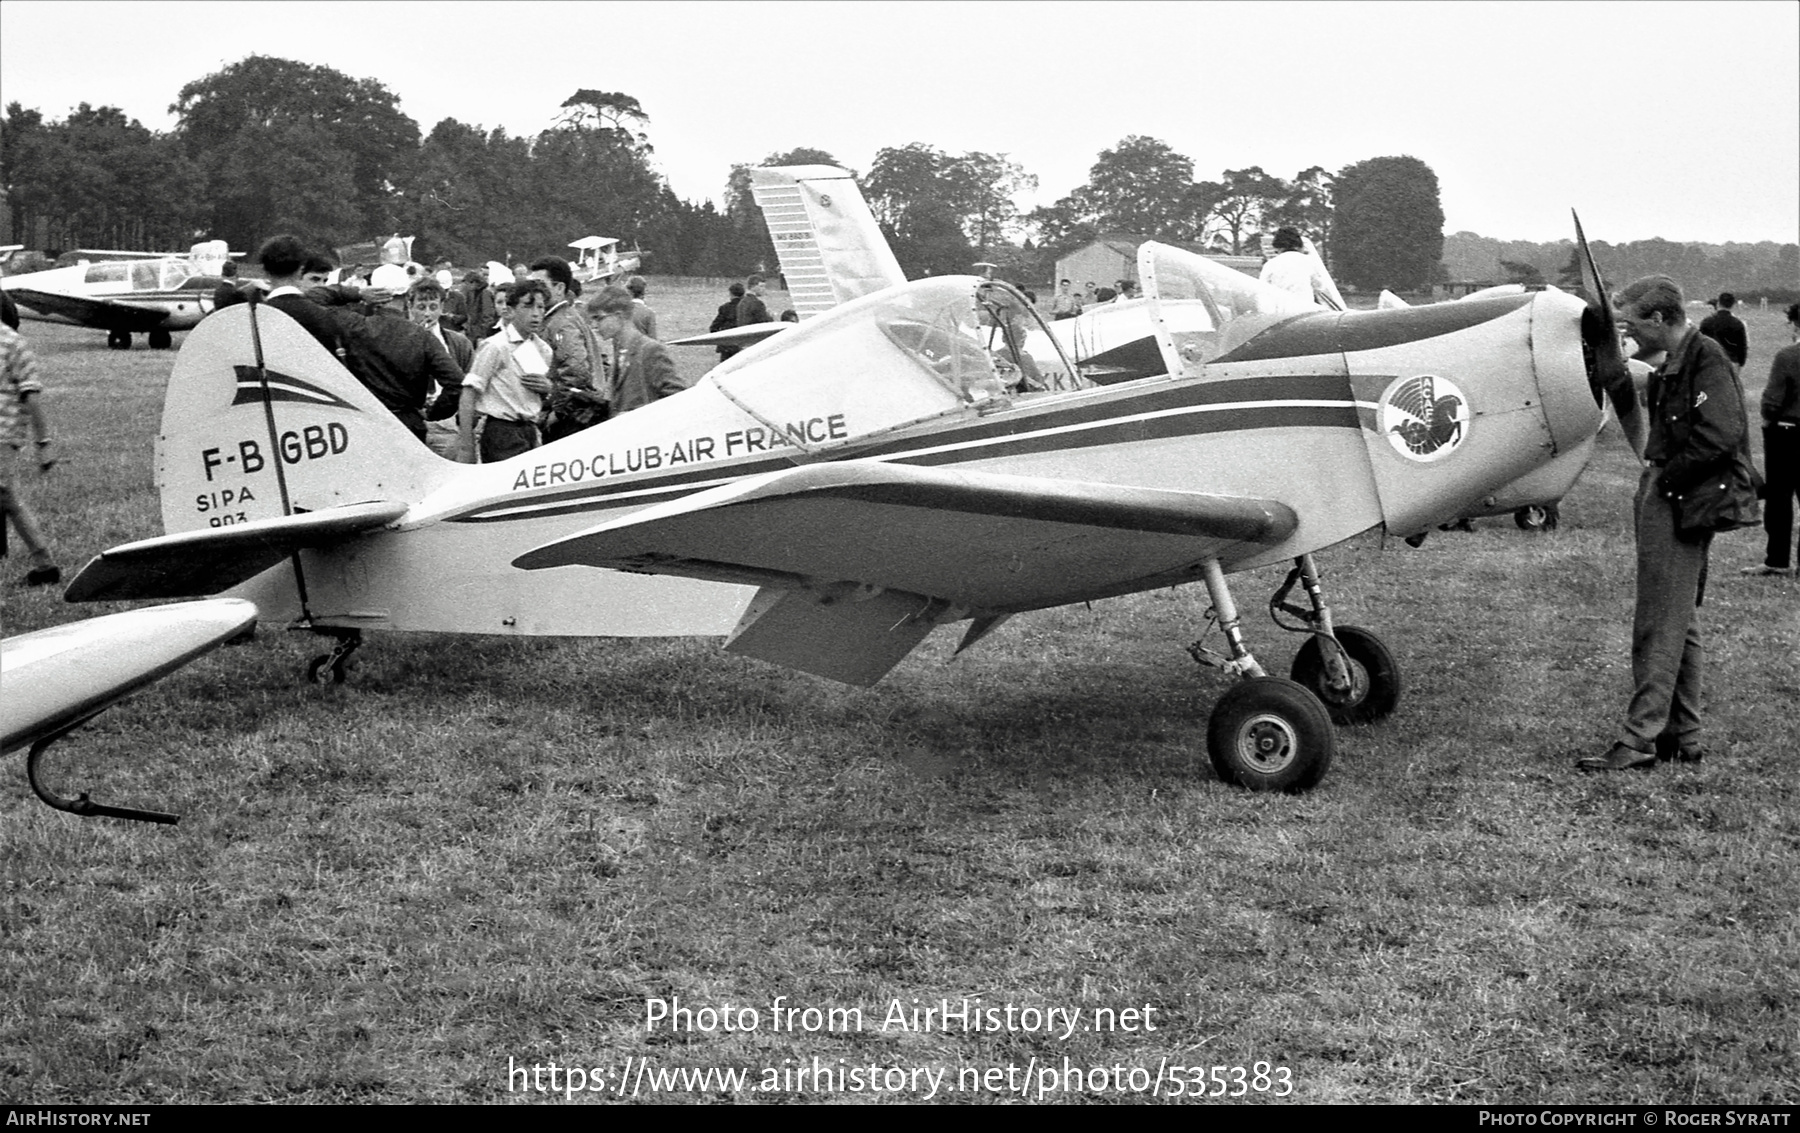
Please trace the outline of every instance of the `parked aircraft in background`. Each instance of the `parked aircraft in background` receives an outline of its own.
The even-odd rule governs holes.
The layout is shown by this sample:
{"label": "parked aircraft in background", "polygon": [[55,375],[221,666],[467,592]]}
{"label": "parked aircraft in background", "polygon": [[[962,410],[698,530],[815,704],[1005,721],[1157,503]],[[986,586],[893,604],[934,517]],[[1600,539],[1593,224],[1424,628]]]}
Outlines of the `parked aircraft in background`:
{"label": "parked aircraft in background", "polygon": [[604,286],[639,270],[644,255],[639,249],[623,250],[618,247],[620,240],[599,236],[588,236],[571,243],[570,247],[577,250],[577,261],[571,265],[575,278],[584,285]]}
{"label": "parked aircraft in background", "polygon": [[0,283],[27,318],[107,330],[109,347],[129,350],[133,334],[145,334],[152,349],[165,349],[172,345],[172,332],[193,327],[212,310],[212,294],[220,282],[223,266],[231,257],[223,240],[196,243],[187,255],[86,250],[76,252],[84,258],[76,265],[5,277]]}

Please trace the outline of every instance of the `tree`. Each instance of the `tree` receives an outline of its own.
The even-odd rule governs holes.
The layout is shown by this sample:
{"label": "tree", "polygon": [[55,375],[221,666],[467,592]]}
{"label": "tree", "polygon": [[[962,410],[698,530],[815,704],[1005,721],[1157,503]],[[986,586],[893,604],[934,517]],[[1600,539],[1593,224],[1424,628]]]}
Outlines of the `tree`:
{"label": "tree", "polygon": [[1242,254],[1245,233],[1259,230],[1265,216],[1287,198],[1291,189],[1287,182],[1267,174],[1259,165],[1243,169],[1226,171],[1220,182],[1200,183],[1195,199],[1209,202],[1210,208],[1198,219],[1203,222],[1208,215],[1218,220],[1222,229],[1230,234],[1232,255]]}
{"label": "tree", "polygon": [[887,147],[878,151],[864,185],[871,209],[903,271],[910,276],[942,274],[965,270],[975,257],[964,228],[963,205],[955,188],[957,159],[929,145],[915,142],[902,147]]}
{"label": "tree", "polygon": [[1271,229],[1290,225],[1313,239],[1322,257],[1329,264],[1335,193],[1334,178],[1319,165],[1299,172],[1292,181],[1286,183],[1286,193],[1279,202],[1265,212],[1264,221]]}
{"label": "tree", "polygon": [[170,111],[179,117],[176,133],[184,152],[203,175],[211,231],[238,247],[252,247],[284,225],[299,224],[301,234],[332,244],[397,228],[403,207],[396,188],[409,180],[409,166],[419,147],[418,125],[399,110],[397,97],[374,79],[355,79],[331,69],[255,54],[182,88]]}
{"label": "tree", "polygon": [[1377,157],[1345,167],[1338,175],[1335,182],[1336,204],[1332,239],[1336,274],[1351,285],[1366,289],[1419,290],[1434,280],[1443,252],[1443,214],[1436,175],[1424,162],[1409,156]]}
{"label": "tree", "polygon": [[1088,184],[1071,195],[1078,210],[1087,213],[1101,229],[1177,241],[1196,236],[1196,221],[1184,203],[1193,180],[1193,161],[1157,139],[1133,135],[1122,140],[1115,148],[1102,151],[1091,168]]}
{"label": "tree", "polygon": [[198,191],[194,168],[180,156],[169,136],[154,133],[116,108],[81,104],[65,121],[45,123],[40,113],[12,103],[0,125],[0,165],[13,221],[12,242],[33,242],[41,237],[50,246],[98,245],[146,249],[184,249],[196,236]]}

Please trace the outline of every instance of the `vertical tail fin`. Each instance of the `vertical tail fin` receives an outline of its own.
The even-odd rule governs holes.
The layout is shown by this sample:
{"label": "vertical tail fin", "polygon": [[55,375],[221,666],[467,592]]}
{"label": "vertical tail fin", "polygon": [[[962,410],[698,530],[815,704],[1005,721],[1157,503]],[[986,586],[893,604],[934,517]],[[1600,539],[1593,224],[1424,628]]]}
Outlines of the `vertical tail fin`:
{"label": "vertical tail fin", "polygon": [[170,534],[373,501],[416,502],[458,470],[429,451],[300,326],[279,311],[261,303],[236,305],[211,315],[189,334],[171,372],[157,447],[157,475],[165,531]]}
{"label": "vertical tail fin", "polygon": [[752,169],[752,192],[765,217],[796,312],[804,319],[851,300],[906,281],[854,178],[845,170],[823,165]]}

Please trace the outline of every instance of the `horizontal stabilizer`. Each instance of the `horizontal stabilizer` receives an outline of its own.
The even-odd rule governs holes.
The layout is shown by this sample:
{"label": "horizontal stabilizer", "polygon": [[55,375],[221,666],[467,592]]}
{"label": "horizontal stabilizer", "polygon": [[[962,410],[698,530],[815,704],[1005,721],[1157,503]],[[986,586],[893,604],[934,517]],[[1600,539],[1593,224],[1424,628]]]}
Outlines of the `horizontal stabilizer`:
{"label": "horizontal stabilizer", "polygon": [[69,602],[198,597],[220,593],[261,573],[299,550],[323,547],[396,523],[408,510],[406,503],[372,502],[169,535],[118,546],[96,556],[81,570],[64,593]]}
{"label": "horizontal stabilizer", "polygon": [[1234,544],[1268,545],[1285,537],[1298,524],[1294,511],[1277,501],[863,461],[845,461],[794,468],[697,493],[535,548],[513,561],[524,569],[583,565],[815,591],[853,585],[864,592],[895,591],[936,599],[979,614],[1032,609],[1123,591],[1133,583],[1182,571]]}
{"label": "horizontal stabilizer", "polygon": [[251,629],[259,612],[254,604],[234,598],[171,605],[104,616],[26,634],[0,642],[0,679],[6,694],[0,701],[0,751],[8,752],[50,739],[120,699]]}

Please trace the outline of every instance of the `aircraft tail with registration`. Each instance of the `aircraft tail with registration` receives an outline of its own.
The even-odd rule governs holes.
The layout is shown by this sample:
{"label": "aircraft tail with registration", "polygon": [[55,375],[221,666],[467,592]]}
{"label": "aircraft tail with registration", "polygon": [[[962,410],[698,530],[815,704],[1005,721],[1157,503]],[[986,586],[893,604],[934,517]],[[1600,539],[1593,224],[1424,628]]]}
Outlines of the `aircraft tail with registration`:
{"label": "aircraft tail with registration", "polygon": [[508,462],[470,466],[444,460],[425,447],[299,325],[267,305],[245,303],[214,314],[191,333],[171,374],[155,453],[164,535],[110,549],[90,562],[67,589],[70,601],[200,597],[228,593],[255,601],[267,621],[323,628],[588,635],[669,633],[724,634],[750,597],[743,588],[685,581],[677,588],[641,576],[585,571],[524,574],[506,565],[511,556],[542,541],[641,505],[622,492],[589,491],[524,508],[505,504],[521,487],[546,478],[547,453],[605,445],[605,456],[567,456],[557,465],[605,472],[608,457],[625,473],[624,437],[678,429],[667,414],[637,413]]}

